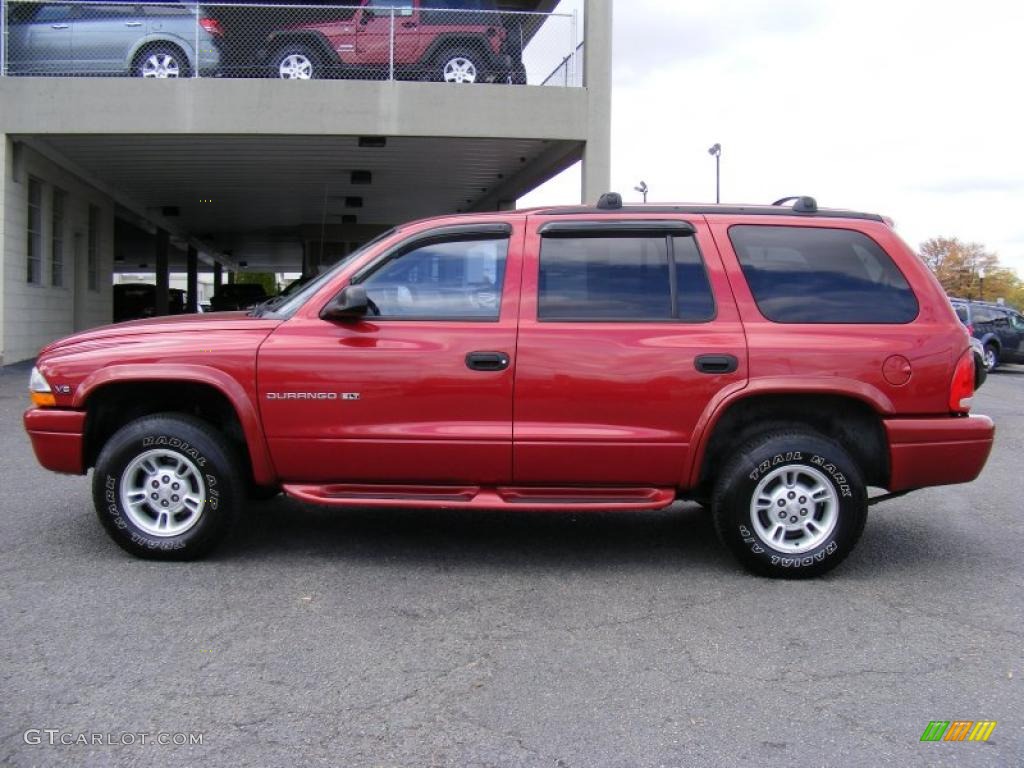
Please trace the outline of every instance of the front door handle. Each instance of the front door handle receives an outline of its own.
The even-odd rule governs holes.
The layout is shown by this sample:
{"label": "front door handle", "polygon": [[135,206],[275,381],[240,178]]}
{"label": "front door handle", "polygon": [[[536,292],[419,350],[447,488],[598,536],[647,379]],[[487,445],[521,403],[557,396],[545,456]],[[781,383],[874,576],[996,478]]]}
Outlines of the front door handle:
{"label": "front door handle", "polygon": [[128,27],[140,27],[142,26],[142,22],[125,22],[125,26]]}
{"label": "front door handle", "polygon": [[59,30],[67,29],[69,25],[67,24],[52,24],[51,27],[52,29]]}
{"label": "front door handle", "polygon": [[416,27],[416,23],[411,21],[407,21],[402,24],[402,27],[407,29],[411,29]]}
{"label": "front door handle", "polygon": [[702,373],[713,374],[727,374],[735,372],[738,368],[738,360],[734,355],[728,354],[706,354],[696,357],[694,363],[696,370]]}
{"label": "front door handle", "polygon": [[482,351],[467,354],[466,359],[466,366],[472,370],[483,371],[502,371],[509,367],[510,359],[508,354],[501,352],[486,352]]}

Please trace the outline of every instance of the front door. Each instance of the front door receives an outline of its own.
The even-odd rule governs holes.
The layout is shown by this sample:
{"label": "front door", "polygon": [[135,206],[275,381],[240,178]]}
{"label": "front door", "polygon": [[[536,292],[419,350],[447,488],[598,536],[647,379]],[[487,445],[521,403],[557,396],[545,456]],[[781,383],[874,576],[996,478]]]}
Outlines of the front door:
{"label": "front door", "polygon": [[568,222],[565,216],[531,216],[528,223],[525,252],[538,255],[525,264],[515,386],[514,482],[518,485],[621,485],[677,487],[685,480],[695,428],[710,402],[726,389],[743,387],[747,373],[745,338],[718,254],[702,216],[691,221],[644,219],[612,221],[595,215]]}
{"label": "front door", "polygon": [[[367,74],[389,77],[391,61],[398,67],[417,60],[419,41],[416,12],[412,0],[369,0],[358,15],[356,47],[359,62],[373,68]],[[392,33],[394,38],[392,49]]]}
{"label": "front door", "polygon": [[520,274],[522,232],[501,223],[440,228],[410,235],[351,277],[366,288],[372,312],[360,319],[332,322],[301,312],[282,324],[261,347],[257,371],[260,406],[268,442],[278,474],[285,482],[492,485],[510,482],[512,459],[512,395]]}

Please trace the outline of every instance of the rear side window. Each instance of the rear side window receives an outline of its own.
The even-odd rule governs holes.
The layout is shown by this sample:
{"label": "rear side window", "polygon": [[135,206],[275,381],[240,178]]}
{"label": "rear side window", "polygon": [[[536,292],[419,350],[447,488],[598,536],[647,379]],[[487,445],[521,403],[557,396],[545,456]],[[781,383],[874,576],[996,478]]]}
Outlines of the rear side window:
{"label": "rear side window", "polygon": [[730,228],[729,235],[759,310],[769,320],[781,323],[831,323],[898,324],[910,322],[918,315],[919,304],[907,281],[888,255],[873,240],[861,233],[843,229],[754,225],[738,225]]}
{"label": "rear side window", "polygon": [[693,237],[649,236],[599,236],[547,236],[543,239],[540,257],[538,316],[541,321],[600,321],[635,322],[668,321],[701,322],[713,319],[715,312],[714,300],[702,259]]}

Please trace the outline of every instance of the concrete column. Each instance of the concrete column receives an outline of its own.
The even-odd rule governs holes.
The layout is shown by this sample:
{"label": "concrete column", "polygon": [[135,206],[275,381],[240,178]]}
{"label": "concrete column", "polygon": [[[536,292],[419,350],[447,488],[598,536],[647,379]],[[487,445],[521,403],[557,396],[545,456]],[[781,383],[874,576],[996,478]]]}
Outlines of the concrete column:
{"label": "concrete column", "polygon": [[602,193],[610,191],[611,179],[611,105],[613,0],[586,0],[584,25],[585,25],[584,84],[588,94],[588,139],[584,149],[582,165],[582,199],[585,204],[594,204]]}
{"label": "concrete column", "polygon": [[8,136],[0,132],[0,366],[4,361],[4,352],[6,348],[5,302],[4,298],[5,290],[6,255],[5,224],[6,219],[5,198],[6,189],[13,175],[13,168],[9,166],[13,161],[12,153]]}
{"label": "concrete column", "polygon": [[223,271],[221,263],[219,261],[215,261],[213,271],[213,286],[215,291],[221,287],[223,279]]}
{"label": "concrete column", "polygon": [[186,297],[186,306],[185,311],[189,313],[194,313],[198,311],[198,254],[197,249],[190,244],[187,249],[187,274]]}
{"label": "concrete column", "polygon": [[156,234],[155,243],[156,277],[156,294],[154,315],[159,316],[169,315],[169,234],[166,230],[158,229]]}

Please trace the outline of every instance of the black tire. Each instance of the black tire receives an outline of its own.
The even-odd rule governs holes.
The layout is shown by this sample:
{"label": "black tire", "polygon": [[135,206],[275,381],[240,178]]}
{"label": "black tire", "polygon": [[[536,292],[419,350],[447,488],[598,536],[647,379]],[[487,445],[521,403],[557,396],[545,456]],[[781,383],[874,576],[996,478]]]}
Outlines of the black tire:
{"label": "black tire", "polygon": [[999,351],[996,345],[992,343],[987,343],[984,348],[985,352],[984,362],[986,371],[990,373],[998,367],[1000,363],[999,356]]}
{"label": "black tire", "polygon": [[[469,50],[452,48],[444,51],[436,59],[436,67],[437,79],[443,82],[468,83],[485,83],[485,73],[481,58],[477,53]],[[472,79],[462,79],[469,76],[472,71]],[[453,68],[449,74],[449,67]],[[454,78],[450,80],[450,76]]]}
{"label": "black tire", "polygon": [[[137,53],[133,62],[133,76],[140,77],[171,78],[183,78],[191,76],[191,69],[187,58],[182,50],[174,45],[166,43],[153,43],[145,46]],[[169,74],[171,65],[178,74]]]}
{"label": "black tire", "polygon": [[[859,468],[844,449],[835,442],[809,430],[770,431],[748,442],[728,463],[716,482],[712,502],[714,521],[719,538],[745,568],[759,575],[786,578],[808,578],[826,573],[845,559],[861,536],[867,517],[867,493]],[[807,500],[808,488],[821,488],[825,501]],[[775,534],[782,528],[780,543],[773,543],[764,532],[768,526],[776,526],[770,533]],[[761,483],[760,499],[770,500],[771,507],[754,506],[753,501]],[[793,473],[794,483],[787,486],[787,471]],[[781,519],[777,520],[767,516],[766,509]],[[815,533],[809,532],[805,525],[813,526]]]}
{"label": "black tire", "polygon": [[[307,44],[301,43],[287,43],[276,50],[273,58],[272,73],[273,77],[280,79],[320,79],[323,75],[323,66],[321,58],[316,50]],[[308,76],[305,76],[306,68],[302,63],[304,61],[308,63]],[[285,71],[291,71],[294,76],[289,77]]]}
{"label": "black tire", "polygon": [[[117,544],[130,553],[141,558],[167,560],[191,560],[204,556],[229,533],[245,490],[236,455],[226,440],[206,422],[184,414],[166,414],[140,418],[125,425],[106,442],[97,460],[93,476],[93,495],[96,512],[106,531]],[[163,511],[147,498],[128,510],[123,499],[133,486],[137,487],[144,478],[145,493],[162,494],[162,506],[181,501],[180,510]],[[184,473],[174,474],[175,461],[187,469]],[[166,530],[162,533],[154,533],[162,521]],[[191,498],[194,506],[186,506],[186,497]],[[182,529],[177,535],[168,524]],[[156,474],[150,474],[148,467],[157,468]]]}

